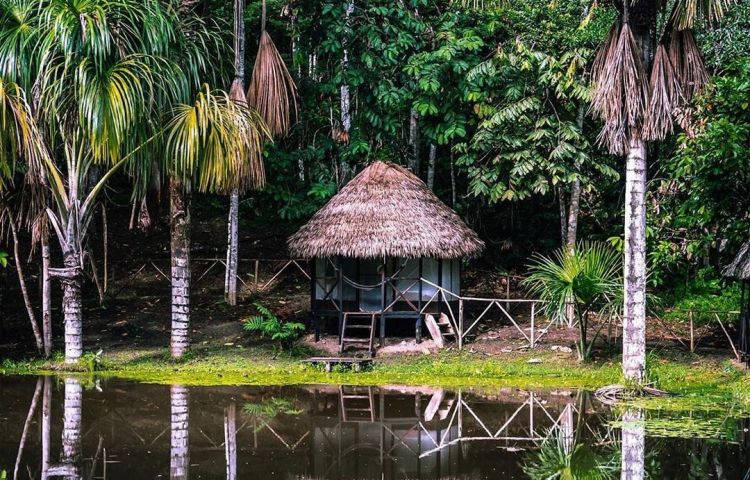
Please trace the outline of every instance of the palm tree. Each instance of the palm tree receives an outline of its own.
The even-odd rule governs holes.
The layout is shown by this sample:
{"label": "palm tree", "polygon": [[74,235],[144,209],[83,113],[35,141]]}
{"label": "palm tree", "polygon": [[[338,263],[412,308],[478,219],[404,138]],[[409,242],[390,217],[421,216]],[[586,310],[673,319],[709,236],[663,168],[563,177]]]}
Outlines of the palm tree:
{"label": "palm tree", "polygon": [[[209,58],[216,58],[221,42],[197,16],[171,3],[158,0],[70,0],[51,0],[41,6],[36,0],[0,0],[0,53],[5,54],[1,72],[33,86],[39,93],[37,103],[31,110],[39,130],[33,137],[51,152],[29,166],[40,164],[39,174],[48,186],[53,204],[47,213],[63,253],[64,267],[50,270],[62,282],[67,362],[76,362],[82,354],[82,276],[87,256],[87,235],[99,195],[108,180],[128,163],[132,172],[144,177],[154,158],[165,158],[164,124],[170,117],[174,105],[187,101],[210,69]],[[222,147],[215,144],[215,133],[200,124],[195,133],[207,137],[191,138],[191,144],[178,154],[189,158],[193,150],[218,152]],[[227,182],[239,183],[248,177],[238,167]],[[227,158],[232,159],[245,151],[237,150]],[[182,163],[176,156],[169,163]],[[203,163],[202,157],[190,159]]]}
{"label": "palm tree", "polygon": [[212,91],[205,84],[192,105],[185,104],[177,106],[167,128],[166,152],[169,160],[172,231],[171,236],[172,262],[172,331],[170,347],[172,358],[180,359],[189,346],[190,298],[190,195],[193,190],[212,193],[227,193],[233,190],[259,186],[262,181],[262,143],[268,133],[264,122],[256,112],[222,92]]}
{"label": "palm tree", "polygon": [[629,379],[640,383],[644,380],[645,366],[646,280],[646,215],[645,196],[647,185],[647,141],[660,141],[672,132],[674,116],[686,121],[686,105],[707,80],[708,76],[692,32],[693,27],[700,18],[709,23],[719,20],[733,0],[699,0],[668,2],[660,1],[632,0],[612,2],[619,11],[619,15],[608,36],[600,48],[594,63],[592,78],[594,89],[592,109],[605,124],[598,139],[611,153],[626,156],[624,309],[623,316],[623,374]]}
{"label": "palm tree", "polygon": [[[296,86],[281,56],[266,29],[267,13],[266,0],[262,1],[261,31],[257,55],[246,96],[242,91],[244,83],[245,32],[244,25],[244,0],[234,0],[234,60],[235,76],[231,90],[232,98],[241,103],[247,102],[260,113],[272,137],[284,136],[288,134],[293,118],[296,113]],[[239,196],[242,189],[236,188],[230,192],[230,208],[228,222],[228,239],[225,284],[225,297],[230,305],[237,305],[237,282],[239,226]],[[259,180],[252,188],[261,189],[265,184],[265,175],[262,162],[256,162],[249,167],[256,169],[255,175]]]}
{"label": "palm tree", "polygon": [[535,254],[529,268],[530,274],[524,281],[531,293],[544,301],[543,308],[546,314],[552,318],[566,319],[571,301],[579,329],[578,355],[581,360],[587,359],[599,333],[599,329],[592,340],[588,342],[588,317],[590,312],[601,311],[611,306],[618,298],[618,293],[621,282],[621,257],[616,251],[601,243],[580,242],[573,248],[563,247],[559,249],[550,257]]}

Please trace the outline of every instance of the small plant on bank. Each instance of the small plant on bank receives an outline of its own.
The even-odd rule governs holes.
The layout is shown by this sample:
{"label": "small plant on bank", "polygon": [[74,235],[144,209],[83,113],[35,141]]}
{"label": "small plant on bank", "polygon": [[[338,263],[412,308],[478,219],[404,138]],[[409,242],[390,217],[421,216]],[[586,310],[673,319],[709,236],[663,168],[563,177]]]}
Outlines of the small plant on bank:
{"label": "small plant on bank", "polygon": [[4,267],[3,268],[7,267],[8,263],[8,257],[9,259],[8,253],[2,250],[0,250],[0,267]]}
{"label": "small plant on bank", "polygon": [[243,329],[248,332],[257,334],[262,338],[270,339],[282,350],[291,350],[305,329],[305,325],[298,322],[286,322],[282,321],[272,312],[268,308],[258,303],[253,304],[259,313],[248,318],[243,321]]}
{"label": "small plant on bank", "polygon": [[579,328],[579,340],[577,344],[579,359],[587,360],[604,323],[602,322],[591,341],[588,341],[589,314],[607,312],[617,300],[622,287],[622,259],[619,253],[604,243],[596,242],[580,242],[573,248],[566,247],[559,249],[550,257],[539,255],[534,256],[529,267],[530,275],[522,282],[529,288],[529,292],[544,302],[543,311],[551,318],[565,318],[567,306],[573,303],[576,321]]}

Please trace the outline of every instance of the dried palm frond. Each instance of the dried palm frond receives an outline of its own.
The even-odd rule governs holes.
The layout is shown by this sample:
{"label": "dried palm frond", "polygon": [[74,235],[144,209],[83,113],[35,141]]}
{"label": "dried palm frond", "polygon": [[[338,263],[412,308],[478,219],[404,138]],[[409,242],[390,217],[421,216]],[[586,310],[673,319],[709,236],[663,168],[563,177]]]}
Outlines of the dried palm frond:
{"label": "dried palm frond", "polygon": [[669,48],[670,58],[677,74],[680,79],[680,84],[686,101],[690,101],[707,82],[709,77],[701,54],[691,30],[683,30],[673,32]]}
{"label": "dried palm frond", "polygon": [[247,95],[250,105],[255,107],[265,121],[270,131],[273,136],[286,135],[292,124],[292,113],[296,119],[297,112],[296,97],[296,86],[279,52],[267,32],[264,29],[261,33],[260,43]]}
{"label": "dried palm frond", "polygon": [[650,81],[650,101],[643,132],[644,140],[661,140],[673,132],[673,114],[676,107],[681,104],[681,88],[678,76],[673,67],[665,44],[659,44],[655,54]]}
{"label": "dried palm frond", "polygon": [[678,30],[688,29],[693,27],[699,14],[710,23],[715,23],[723,18],[727,10],[736,0],[678,0],[673,12],[673,21]]}
{"label": "dried palm frond", "polygon": [[592,100],[592,108],[605,123],[598,141],[614,154],[623,154],[627,151],[629,139],[640,138],[649,95],[646,74],[641,61],[638,47],[629,25],[625,24],[620,27],[617,37],[611,34],[596,59],[594,78],[594,92]]}

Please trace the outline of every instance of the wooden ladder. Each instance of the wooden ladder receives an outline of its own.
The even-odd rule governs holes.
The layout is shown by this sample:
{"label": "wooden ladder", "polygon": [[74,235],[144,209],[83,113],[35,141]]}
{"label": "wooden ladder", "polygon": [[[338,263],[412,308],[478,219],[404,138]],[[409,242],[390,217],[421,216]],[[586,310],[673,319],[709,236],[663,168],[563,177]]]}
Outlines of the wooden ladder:
{"label": "wooden ladder", "polygon": [[456,334],[452,324],[446,314],[441,312],[438,319],[437,324],[439,326],[442,336],[447,340],[456,341]]}
{"label": "wooden ladder", "polygon": [[372,387],[364,387],[365,391],[361,388],[340,386],[340,403],[342,419],[343,422],[375,422],[376,418],[375,411],[375,399]]}
{"label": "wooden ladder", "polygon": [[[340,337],[339,352],[343,353],[346,347],[350,344],[367,344],[370,356],[374,356],[374,339],[376,327],[376,321],[378,313],[366,312],[346,312],[343,316],[343,320]],[[368,337],[359,337],[347,336],[356,331],[365,331]],[[359,319],[369,320],[369,323],[352,323]]]}

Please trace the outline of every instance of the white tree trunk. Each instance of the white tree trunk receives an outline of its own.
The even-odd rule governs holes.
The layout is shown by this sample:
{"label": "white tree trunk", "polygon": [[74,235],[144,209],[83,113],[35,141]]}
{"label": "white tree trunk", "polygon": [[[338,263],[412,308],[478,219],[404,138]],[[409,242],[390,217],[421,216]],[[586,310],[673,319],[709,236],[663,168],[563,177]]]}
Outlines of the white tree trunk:
{"label": "white tree trunk", "polygon": [[81,447],[82,419],[82,386],[78,379],[72,378],[66,378],[64,390],[64,412],[62,438],[62,443],[61,464],[69,467],[69,471],[73,473],[65,478],[71,480],[77,480],[81,478],[80,471]]}
{"label": "white tree trunk", "polygon": [[568,210],[568,215],[566,224],[567,228],[566,237],[566,243],[569,248],[574,248],[577,240],[578,220],[580,208],[581,184],[579,179],[576,179],[571,185],[570,204]]}
{"label": "white tree trunk", "polygon": [[233,306],[237,305],[237,281],[238,259],[238,234],[239,212],[239,192],[235,188],[230,195],[230,202],[228,228],[228,239],[225,282],[225,298],[228,303]]}
{"label": "white tree trunk", "polygon": [[171,385],[170,390],[171,418],[170,439],[170,480],[187,480],[189,477],[189,392],[187,387],[179,385]]}
{"label": "white tree trunk", "polygon": [[52,386],[52,376],[44,376],[44,387],[42,401],[41,437],[41,480],[48,480],[48,471],[50,464],[51,416]]}
{"label": "white tree trunk", "polygon": [[635,140],[631,142],[630,152],[627,158],[625,204],[625,247],[624,287],[623,338],[623,373],[626,378],[640,383],[644,380],[645,370],[646,291],[646,207],[645,202],[647,166],[645,141]]}
{"label": "white tree trunk", "polygon": [[427,181],[427,185],[430,190],[434,190],[434,185],[436,165],[436,147],[434,144],[430,144],[429,150],[428,161]]}
{"label": "white tree trunk", "polygon": [[225,410],[225,423],[224,427],[225,435],[226,478],[228,480],[237,480],[237,438],[236,415],[236,406],[233,402]]}
{"label": "white tree trunk", "polygon": [[621,480],[645,480],[645,428],[643,424],[643,414],[640,410],[629,409],[624,412],[622,417],[621,466]]}
{"label": "white tree trunk", "polygon": [[74,249],[70,249],[64,252],[64,263],[67,274],[61,280],[63,291],[63,304],[65,347],[65,363],[72,364],[79,362],[83,350],[82,339],[83,334],[82,329],[83,320],[81,275],[80,254]]}
{"label": "white tree trunk", "polygon": [[42,234],[41,241],[42,273],[42,326],[44,345],[44,354],[45,358],[50,358],[52,351],[52,332],[51,291],[50,264],[51,266],[49,239],[47,231]]}
{"label": "white tree trunk", "polygon": [[189,347],[190,305],[190,199],[179,180],[172,178],[170,182],[171,212],[171,305],[172,320],[170,350],[173,359],[178,359],[182,357]]}

